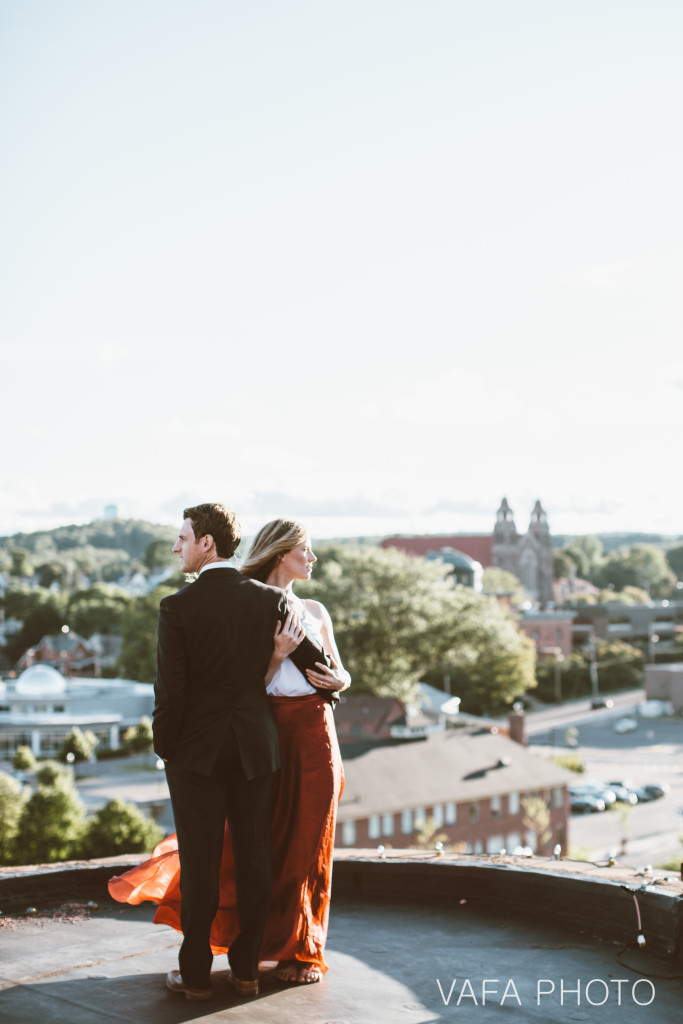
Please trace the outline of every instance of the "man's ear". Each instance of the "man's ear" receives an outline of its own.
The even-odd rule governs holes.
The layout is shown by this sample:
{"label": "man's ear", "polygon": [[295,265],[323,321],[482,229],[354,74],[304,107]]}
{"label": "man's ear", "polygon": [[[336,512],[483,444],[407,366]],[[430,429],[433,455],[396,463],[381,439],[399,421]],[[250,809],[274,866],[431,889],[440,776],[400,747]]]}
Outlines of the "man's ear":
{"label": "man's ear", "polygon": [[213,536],[209,534],[205,534],[202,538],[203,546],[205,551],[209,551],[214,544],[214,540]]}

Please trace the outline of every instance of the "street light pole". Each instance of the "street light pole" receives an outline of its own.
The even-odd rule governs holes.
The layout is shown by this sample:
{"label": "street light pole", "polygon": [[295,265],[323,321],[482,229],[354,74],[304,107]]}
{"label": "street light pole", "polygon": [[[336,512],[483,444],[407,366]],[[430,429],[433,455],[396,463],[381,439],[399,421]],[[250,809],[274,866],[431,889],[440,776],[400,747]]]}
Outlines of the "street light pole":
{"label": "street light pole", "polygon": [[597,699],[599,695],[598,686],[597,653],[597,638],[594,632],[592,632],[589,641],[589,651],[590,661],[589,666],[592,694],[593,699]]}

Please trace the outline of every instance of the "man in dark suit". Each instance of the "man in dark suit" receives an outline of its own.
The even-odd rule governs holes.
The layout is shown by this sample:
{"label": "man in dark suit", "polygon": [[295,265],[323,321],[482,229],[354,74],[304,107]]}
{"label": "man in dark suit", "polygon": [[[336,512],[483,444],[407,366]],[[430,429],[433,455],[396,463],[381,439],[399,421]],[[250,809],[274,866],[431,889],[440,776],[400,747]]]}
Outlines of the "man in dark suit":
{"label": "man in dark suit", "polygon": [[[233,847],[240,932],[228,951],[232,980],[241,995],[258,993],[258,955],[272,888],[270,809],[272,776],[280,764],[278,736],[266,695],[265,679],[279,622],[284,623],[288,613],[284,592],[247,578],[227,564],[240,542],[240,527],[233,513],[220,504],[204,504],[184,510],[184,521],[174,548],[184,572],[200,573],[196,581],[161,601],[158,631],[158,662],[153,723],[155,752],[164,759],[177,832],[181,872],[181,922],[184,939],[179,952],[179,970],[169,972],[167,986],[193,1000],[211,999],[210,975],[212,958],[208,937],[219,899],[219,874],[226,817]],[[321,656],[311,645],[307,658],[309,667]]]}

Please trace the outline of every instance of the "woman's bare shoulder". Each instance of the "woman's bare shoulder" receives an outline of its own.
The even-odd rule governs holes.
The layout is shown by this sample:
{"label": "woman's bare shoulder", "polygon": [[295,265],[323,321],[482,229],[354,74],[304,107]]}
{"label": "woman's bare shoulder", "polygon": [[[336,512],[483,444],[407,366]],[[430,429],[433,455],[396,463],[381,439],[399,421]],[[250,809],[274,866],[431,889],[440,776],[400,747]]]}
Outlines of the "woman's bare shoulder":
{"label": "woman's bare shoulder", "polygon": [[309,613],[318,619],[324,620],[329,618],[329,615],[324,605],[320,602],[316,600],[308,598],[309,599],[304,599],[304,603]]}

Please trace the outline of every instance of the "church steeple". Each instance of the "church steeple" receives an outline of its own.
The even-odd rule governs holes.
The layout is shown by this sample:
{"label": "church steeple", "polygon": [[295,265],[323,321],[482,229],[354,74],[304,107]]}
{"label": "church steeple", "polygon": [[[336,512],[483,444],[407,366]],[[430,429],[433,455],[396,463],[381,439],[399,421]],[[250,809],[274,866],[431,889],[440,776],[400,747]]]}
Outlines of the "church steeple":
{"label": "church steeple", "polygon": [[549,534],[549,528],[546,513],[542,507],[540,500],[537,500],[532,511],[530,521],[530,531],[539,534]]}
{"label": "church steeple", "polygon": [[510,572],[519,577],[519,565],[518,554],[519,538],[511,509],[505,496],[497,512],[497,517],[493,532],[492,545],[492,565]]}
{"label": "church steeple", "polygon": [[516,542],[518,536],[513,516],[513,512],[508,503],[507,498],[503,497],[501,504],[497,512],[497,517],[493,535],[495,543],[507,544]]}

